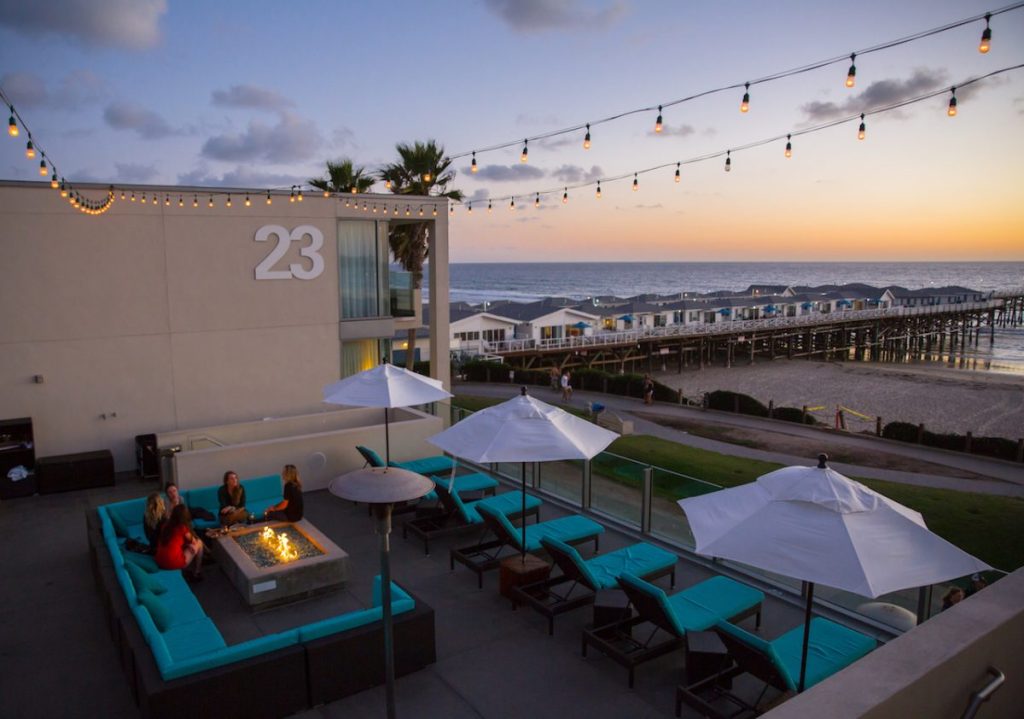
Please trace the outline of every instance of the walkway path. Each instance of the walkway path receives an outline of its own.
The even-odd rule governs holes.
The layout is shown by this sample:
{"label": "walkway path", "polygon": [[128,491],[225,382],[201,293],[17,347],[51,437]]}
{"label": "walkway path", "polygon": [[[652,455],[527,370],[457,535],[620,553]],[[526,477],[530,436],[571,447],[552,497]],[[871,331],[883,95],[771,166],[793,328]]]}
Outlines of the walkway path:
{"label": "walkway path", "polygon": [[[785,464],[806,464],[815,460],[817,451],[800,456],[752,448],[697,436],[638,417],[636,413],[661,416],[670,420],[683,420],[781,434],[834,445],[839,444],[864,451],[897,455],[911,460],[940,465],[966,474],[961,477],[901,471],[835,462],[829,464],[844,474],[914,485],[1024,498],[1024,466],[974,455],[963,454],[779,421],[718,411],[707,411],[665,403],[646,406],[638,399],[592,392],[576,391],[569,405],[583,409],[589,402],[599,402],[622,418],[633,420],[636,434],[647,434],[682,444],[729,455]],[[457,394],[509,398],[518,393],[518,385],[487,383],[455,383],[453,389]],[[554,393],[542,387],[531,387],[527,389],[541,400],[555,404],[562,404]]]}

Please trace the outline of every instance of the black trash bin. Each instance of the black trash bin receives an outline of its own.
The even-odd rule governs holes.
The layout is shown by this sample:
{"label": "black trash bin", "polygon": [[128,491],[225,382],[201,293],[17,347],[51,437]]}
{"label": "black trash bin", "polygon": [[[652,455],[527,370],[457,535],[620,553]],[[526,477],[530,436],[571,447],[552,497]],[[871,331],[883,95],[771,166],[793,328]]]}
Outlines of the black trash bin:
{"label": "black trash bin", "polygon": [[142,434],[135,436],[137,472],[143,479],[158,479],[160,474],[159,457],[157,451],[157,439],[155,434]]}

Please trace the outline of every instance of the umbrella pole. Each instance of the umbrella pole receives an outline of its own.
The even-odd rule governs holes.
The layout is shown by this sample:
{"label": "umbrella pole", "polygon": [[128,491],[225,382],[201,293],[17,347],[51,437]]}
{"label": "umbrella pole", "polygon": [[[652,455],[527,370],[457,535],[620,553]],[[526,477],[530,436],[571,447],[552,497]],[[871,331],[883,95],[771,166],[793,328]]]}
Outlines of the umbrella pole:
{"label": "umbrella pole", "polygon": [[521,542],[521,556],[523,564],[525,565],[526,545],[526,522],[525,507],[526,503],[525,499],[526,485],[526,462],[521,462],[522,503],[523,513],[521,520],[522,533]]}
{"label": "umbrella pole", "polygon": [[806,669],[808,653],[810,628],[812,613],[814,586],[814,582],[807,582],[807,592],[805,616],[805,624],[802,651],[800,674],[798,689],[798,693],[802,693],[805,687]]}
{"label": "umbrella pole", "polygon": [[388,719],[394,719],[396,715],[395,702],[395,687],[391,593],[391,584],[389,554],[389,536],[391,529],[391,513],[392,507],[389,503],[375,506],[377,514],[380,549],[382,615],[384,634],[386,710]]}
{"label": "umbrella pole", "polygon": [[390,467],[390,455],[389,432],[389,411],[387,407],[384,408],[385,418],[385,430],[386,452],[386,465]]}

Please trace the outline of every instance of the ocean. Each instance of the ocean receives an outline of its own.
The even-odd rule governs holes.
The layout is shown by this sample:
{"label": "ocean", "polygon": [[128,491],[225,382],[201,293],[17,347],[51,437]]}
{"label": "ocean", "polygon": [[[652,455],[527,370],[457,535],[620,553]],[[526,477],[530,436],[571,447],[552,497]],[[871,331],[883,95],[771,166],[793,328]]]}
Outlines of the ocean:
{"label": "ocean", "polygon": [[[579,299],[595,295],[614,295],[626,297],[644,293],[706,292],[720,290],[743,291],[751,284],[814,285],[860,282],[878,286],[894,284],[912,289],[956,285],[986,291],[1024,289],[1024,262],[791,262],[617,263],[579,262],[575,263],[452,263],[450,267],[450,300],[476,303],[504,299],[527,302],[549,296],[565,296]],[[985,340],[978,344],[976,367],[987,366],[996,371],[1024,373],[1024,327],[997,330],[995,344],[990,348]]]}

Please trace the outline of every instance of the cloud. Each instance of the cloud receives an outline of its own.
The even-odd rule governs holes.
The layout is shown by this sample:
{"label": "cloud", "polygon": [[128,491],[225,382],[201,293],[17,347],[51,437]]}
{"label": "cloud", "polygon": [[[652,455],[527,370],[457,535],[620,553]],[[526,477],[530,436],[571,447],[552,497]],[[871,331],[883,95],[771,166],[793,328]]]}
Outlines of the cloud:
{"label": "cloud", "polygon": [[104,81],[89,70],[75,70],[64,77],[52,90],[48,88],[45,81],[35,74],[21,72],[7,73],[0,79],[0,83],[15,106],[22,108],[34,108],[43,107],[62,110],[70,110],[101,101],[107,92]]}
{"label": "cloud", "polygon": [[133,50],[145,50],[158,44],[161,39],[159,24],[162,17],[167,11],[167,0],[45,0],[45,2],[21,1],[7,1],[0,3],[0,25],[27,35],[64,35],[91,46],[102,46]]}
{"label": "cloud", "polygon": [[848,98],[841,103],[817,101],[806,103],[801,108],[809,122],[825,122],[890,105],[900,102],[936,89],[945,83],[947,75],[944,70],[932,70],[925,68],[918,68],[908,80],[889,79],[872,82],[862,93]]}
{"label": "cloud", "polygon": [[155,165],[147,165],[131,163],[115,163],[115,167],[117,174],[117,179],[126,182],[136,182],[143,183],[152,180],[158,173]]}
{"label": "cloud", "polygon": [[[544,171],[532,165],[520,163],[509,165],[481,165],[474,177],[479,180],[486,180],[498,182],[538,179],[545,175]],[[465,172],[469,174],[470,168],[466,167]]]}
{"label": "cloud", "polygon": [[225,187],[276,188],[305,183],[307,177],[280,173],[272,173],[264,172],[245,166],[239,166],[218,176],[210,172],[209,167],[201,163],[197,168],[189,172],[178,175],[178,183],[183,185]]}
{"label": "cloud", "polygon": [[480,188],[475,191],[465,199],[468,201],[474,202],[478,202],[486,199],[489,195],[489,191],[485,188]]}
{"label": "cloud", "polygon": [[566,183],[594,182],[603,176],[603,172],[601,168],[595,165],[591,167],[589,171],[579,166],[566,164],[550,172],[552,177]]}
{"label": "cloud", "polygon": [[535,141],[536,146],[546,149],[557,149],[570,146],[578,146],[582,147],[583,137],[582,131],[578,136],[573,134],[560,135]]}
{"label": "cloud", "polygon": [[137,104],[125,102],[117,102],[108,106],[104,112],[104,119],[110,127],[120,130],[132,130],[138,133],[143,139],[159,139],[181,133],[169,125],[160,115]]}
{"label": "cloud", "polygon": [[212,95],[212,101],[214,105],[226,107],[251,108],[278,111],[294,105],[292,101],[276,92],[271,90],[251,85],[235,85],[226,90],[213,90]]}
{"label": "cloud", "polygon": [[350,147],[353,148],[359,147],[357,142],[356,144],[354,131],[344,126],[332,130],[330,144],[333,149],[341,149]]}
{"label": "cloud", "polygon": [[626,3],[619,1],[613,2],[602,8],[592,8],[580,0],[485,0],[485,6],[513,29],[520,32],[531,32],[561,29],[603,29],[609,27],[626,12]]}
{"label": "cloud", "polygon": [[696,131],[693,126],[686,124],[675,126],[663,122],[662,133],[655,133],[653,129],[649,131],[648,135],[655,136],[661,135],[668,136],[672,136],[685,137],[694,134]]}
{"label": "cloud", "polygon": [[207,158],[226,161],[247,161],[262,160],[275,163],[282,163],[306,159],[312,156],[324,142],[313,121],[305,120],[289,112],[282,112],[277,125],[271,126],[260,121],[251,121],[244,132],[236,134],[225,134],[209,138],[202,147],[202,154]]}

